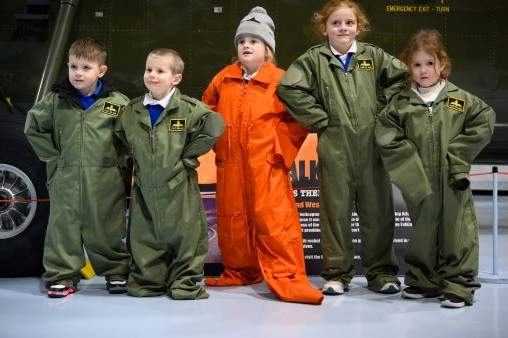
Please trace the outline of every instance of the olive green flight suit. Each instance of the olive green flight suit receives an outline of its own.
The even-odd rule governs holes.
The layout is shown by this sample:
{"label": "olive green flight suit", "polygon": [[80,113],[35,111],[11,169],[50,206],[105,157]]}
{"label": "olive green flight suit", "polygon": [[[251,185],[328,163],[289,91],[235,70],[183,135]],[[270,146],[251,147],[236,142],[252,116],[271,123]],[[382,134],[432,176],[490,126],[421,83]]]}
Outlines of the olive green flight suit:
{"label": "olive green flight suit", "polygon": [[95,103],[85,110],[81,107],[81,103],[68,80],[53,86],[53,91],[48,94],[29,111],[25,127],[25,133],[38,157],[47,164],[48,189],[51,202],[49,219],[45,241],[43,263],[46,271],[43,276],[44,282],[75,287],[80,279],[80,269],[85,265],[84,246],[95,272],[99,275],[105,275],[107,280],[126,280],[130,270],[130,257],[122,240],[126,235],[125,215],[126,211],[125,191],[120,169],[120,165],[127,154],[127,148],[114,135],[113,131],[115,123],[128,99],[114,89],[111,84],[102,78],[103,87]]}
{"label": "olive green flight suit", "polygon": [[304,125],[311,125],[318,129],[318,143],[317,148],[321,189],[320,220],[324,265],[322,276],[327,280],[340,280],[347,286],[354,275],[354,255],[351,232],[351,216],[354,203],[359,216],[363,268],[371,291],[379,291],[384,284],[390,282],[400,283],[396,276],[398,267],[393,250],[394,216],[391,185],[378,154],[374,139],[374,127],[378,112],[401,85],[405,75],[403,63],[377,47],[366,43],[357,42],[357,51],[352,57],[346,72],[326,42],[308,50],[291,65],[280,82],[277,93],[293,117]]}
{"label": "olive green flight suit", "polygon": [[122,117],[121,124],[117,124],[117,132],[130,146],[133,152],[135,173],[133,190],[132,211],[129,235],[134,265],[134,269],[129,278],[128,294],[135,296],[154,296],[167,294],[174,299],[199,299],[208,298],[208,294],[202,286],[197,284],[203,277],[203,269],[208,247],[208,237],[205,213],[199,190],[196,169],[199,164],[196,158],[210,150],[226,127],[221,116],[199,101],[182,95],[177,88],[166,108],[152,127],[148,109],[143,104],[143,97],[132,100]]}
{"label": "olive green flight suit", "polygon": [[489,142],[494,128],[495,114],[491,108],[478,98],[448,82],[447,82],[430,109],[413,89],[407,88],[394,98],[379,117],[379,123],[376,129],[376,139],[380,148],[380,152],[391,179],[401,190],[408,207],[413,226],[412,234],[404,256],[408,266],[405,278],[405,284],[421,288],[429,294],[444,293],[452,293],[464,299],[467,304],[472,304],[474,291],[481,286],[474,279],[478,271],[478,227],[475,215],[472,193],[469,187],[469,173],[471,163],[478,154]]}

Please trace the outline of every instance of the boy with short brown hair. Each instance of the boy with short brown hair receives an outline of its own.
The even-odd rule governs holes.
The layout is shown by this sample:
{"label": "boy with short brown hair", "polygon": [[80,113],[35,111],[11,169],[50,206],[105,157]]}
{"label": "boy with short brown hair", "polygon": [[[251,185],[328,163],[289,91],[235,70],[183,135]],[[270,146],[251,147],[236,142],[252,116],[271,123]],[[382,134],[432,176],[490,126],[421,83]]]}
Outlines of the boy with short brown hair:
{"label": "boy with short brown hair", "polygon": [[51,91],[28,112],[25,128],[25,132],[37,156],[47,164],[48,189],[51,201],[49,221],[45,241],[43,263],[46,270],[42,279],[48,287],[48,296],[52,298],[62,298],[74,292],[80,279],[80,270],[85,264],[84,246],[95,272],[106,277],[109,293],[126,293],[126,281],[130,268],[130,259],[122,239],[126,236],[125,217],[125,190],[119,166],[126,151],[120,140],[114,137],[113,126],[129,99],[117,91],[112,83],[103,78],[107,70],[105,46],[94,38],[84,38],[74,42],[69,49],[68,76],[64,81],[54,84]]}
{"label": "boy with short brown hair", "polygon": [[118,135],[132,148],[135,172],[129,236],[134,265],[134,269],[129,277],[128,294],[137,297],[167,295],[174,299],[204,299],[210,297],[200,283],[203,277],[203,268],[207,252],[208,238],[205,214],[199,190],[196,169],[199,164],[197,157],[209,151],[225,128],[222,118],[199,101],[181,94],[177,87],[181,80],[184,64],[178,53],[172,49],[162,48],[150,52],[147,57],[144,75],[144,83],[149,92],[131,101],[117,126]]}

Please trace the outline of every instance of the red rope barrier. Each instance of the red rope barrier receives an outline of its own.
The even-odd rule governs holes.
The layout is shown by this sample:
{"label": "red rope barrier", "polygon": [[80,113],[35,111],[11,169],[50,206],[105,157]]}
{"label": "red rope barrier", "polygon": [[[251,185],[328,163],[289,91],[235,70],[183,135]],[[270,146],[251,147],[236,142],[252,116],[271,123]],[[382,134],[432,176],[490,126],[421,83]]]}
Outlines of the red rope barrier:
{"label": "red rope barrier", "polygon": [[[494,174],[494,172],[483,172],[481,173],[471,173],[470,176],[476,176],[485,175]],[[497,172],[498,174],[507,175],[508,175],[508,172]]]}
{"label": "red rope barrier", "polygon": [[39,202],[48,202],[51,200],[49,199],[21,199],[17,200],[0,200],[0,203],[5,203],[18,202],[22,203]]}
{"label": "red rope barrier", "polygon": [[493,172],[483,172],[481,173],[471,173],[470,176],[474,176],[487,175],[493,174]]}
{"label": "red rope barrier", "polygon": [[[49,199],[21,199],[17,200],[0,200],[0,203],[22,203],[41,202],[48,202],[51,200]],[[312,186],[310,187],[300,187],[292,188],[295,190],[318,189],[319,189],[319,186]],[[494,173],[492,172],[481,172],[479,173],[471,173],[470,176],[476,176],[489,175]],[[498,172],[498,174],[507,175],[508,175],[508,172]],[[126,196],[124,199],[129,200],[133,198],[130,196]]]}
{"label": "red rope barrier", "polygon": [[[0,200],[0,203],[23,203],[40,202],[50,202],[50,199],[17,199],[15,200]],[[133,198],[129,196],[128,196],[124,198],[128,200],[131,199]]]}

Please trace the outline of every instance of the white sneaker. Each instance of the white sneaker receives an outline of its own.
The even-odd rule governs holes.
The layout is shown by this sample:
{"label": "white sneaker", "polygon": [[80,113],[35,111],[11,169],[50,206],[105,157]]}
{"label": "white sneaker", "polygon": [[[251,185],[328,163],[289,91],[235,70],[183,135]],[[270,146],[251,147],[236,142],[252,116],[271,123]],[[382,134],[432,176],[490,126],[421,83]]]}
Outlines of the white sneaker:
{"label": "white sneaker", "polygon": [[109,281],[106,283],[108,292],[111,294],[122,294],[127,292],[127,281],[125,280],[112,280],[114,281]]}
{"label": "white sneaker", "polygon": [[442,300],[441,299],[441,304],[443,307],[450,308],[461,308],[465,306],[466,305],[464,300],[460,297],[453,294],[445,293]]}
{"label": "white sneaker", "polygon": [[425,298],[425,294],[423,290],[420,288],[412,286],[408,286],[410,287],[406,287],[402,292],[402,297],[408,299],[421,299]]}
{"label": "white sneaker", "polygon": [[322,293],[328,295],[340,295],[344,293],[344,288],[345,290],[344,284],[340,281],[335,281],[331,280],[333,281],[327,281],[324,285],[322,289]]}
{"label": "white sneaker", "polygon": [[387,284],[386,282],[380,290],[379,293],[388,294],[394,294],[400,292],[400,287],[397,283],[393,282],[388,282]]}

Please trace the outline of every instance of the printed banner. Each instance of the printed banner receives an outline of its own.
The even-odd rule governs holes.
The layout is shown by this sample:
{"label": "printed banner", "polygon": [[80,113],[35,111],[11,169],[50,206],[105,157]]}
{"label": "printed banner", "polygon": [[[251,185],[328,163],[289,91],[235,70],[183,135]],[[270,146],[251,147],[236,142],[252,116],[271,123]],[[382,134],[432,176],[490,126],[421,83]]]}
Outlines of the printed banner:
{"label": "printed banner", "polygon": [[[307,271],[308,275],[319,275],[322,269],[321,233],[319,223],[319,208],[320,202],[319,198],[318,163],[316,150],[317,140],[317,134],[309,134],[293,164],[291,175],[295,200],[299,211],[303,238],[303,245]],[[198,170],[203,201],[205,206],[208,224],[209,244],[206,274],[213,275],[220,273],[221,254],[218,244],[215,203],[215,187],[216,179],[215,154],[211,152],[200,158],[201,165]],[[402,258],[405,247],[410,235],[412,225],[400,192],[397,188],[393,187],[394,193],[395,223],[394,249],[401,268],[400,273],[405,272],[405,266]],[[361,260],[361,250],[360,227],[358,215],[354,210],[351,220],[352,241],[355,252],[355,268],[358,275],[362,275]]]}

